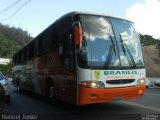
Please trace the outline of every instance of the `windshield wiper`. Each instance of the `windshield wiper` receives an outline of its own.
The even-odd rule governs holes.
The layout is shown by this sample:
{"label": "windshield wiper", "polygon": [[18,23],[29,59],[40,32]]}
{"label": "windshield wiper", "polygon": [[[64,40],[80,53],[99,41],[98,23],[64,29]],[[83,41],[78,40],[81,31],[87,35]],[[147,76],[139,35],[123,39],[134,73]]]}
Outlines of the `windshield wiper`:
{"label": "windshield wiper", "polygon": [[115,57],[116,55],[115,45],[113,40],[111,36],[112,35],[109,35],[112,43],[112,45],[110,45],[109,51],[105,61],[105,65],[108,69],[110,63],[112,59],[113,51],[115,53]]}
{"label": "windshield wiper", "polygon": [[127,45],[127,44],[124,43],[122,37],[120,33],[120,42],[121,40],[122,49],[124,53],[128,60],[129,60],[127,56],[126,51],[127,50],[129,56],[133,65],[133,67],[136,67],[136,64],[132,55]]}
{"label": "windshield wiper", "polygon": [[[113,45],[110,45],[109,51],[107,57],[106,58],[105,65],[108,69],[110,63],[112,59],[113,52],[115,51],[115,44],[111,44]],[[115,52],[115,54],[116,54],[116,53]]]}
{"label": "windshield wiper", "polygon": [[123,44],[125,47],[129,55],[129,57],[130,57],[134,67],[136,67],[136,64],[134,60],[133,56],[130,51],[128,47],[124,42]]}

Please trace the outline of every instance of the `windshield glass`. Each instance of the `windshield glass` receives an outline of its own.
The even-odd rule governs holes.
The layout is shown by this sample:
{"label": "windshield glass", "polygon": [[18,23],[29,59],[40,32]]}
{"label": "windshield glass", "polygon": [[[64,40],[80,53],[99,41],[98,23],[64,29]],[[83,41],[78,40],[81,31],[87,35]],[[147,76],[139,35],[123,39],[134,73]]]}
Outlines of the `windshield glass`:
{"label": "windshield glass", "polygon": [[[117,43],[119,50],[120,59],[121,63],[121,66],[133,66],[135,64],[137,66],[142,66],[143,64],[142,53],[140,43],[140,41],[137,35],[133,26],[133,23],[126,21],[118,19],[111,18],[111,20],[113,27],[116,39],[118,44]],[[132,55],[130,56],[129,57],[129,52]],[[132,60],[133,57],[133,62]],[[127,50],[128,48],[128,52]]]}
{"label": "windshield glass", "polygon": [[119,19],[111,18],[102,16],[88,15],[81,15],[80,18],[83,30],[84,41],[81,52],[82,52],[81,57],[86,64],[90,66],[104,66],[106,65],[111,67],[130,66],[128,67],[139,66],[143,66],[143,62],[142,57],[140,42],[136,33],[133,26],[133,23]]}
{"label": "windshield glass", "polygon": [[0,73],[0,80],[4,80],[4,75],[3,77],[2,73]]}
{"label": "windshield glass", "polygon": [[[108,61],[108,57],[110,46],[111,48],[113,44],[115,44],[113,31],[112,28],[109,18],[107,18],[100,16],[94,16],[82,15],[81,18],[83,30],[84,39],[86,44],[82,47],[83,50],[81,51],[86,51],[87,57],[86,56],[87,64],[89,65],[100,66],[98,65],[104,66],[106,61],[107,59]],[[116,51],[117,50],[113,49],[114,50],[114,54],[112,56],[112,60],[110,64],[111,65],[119,65],[119,61],[118,56],[115,55]]]}

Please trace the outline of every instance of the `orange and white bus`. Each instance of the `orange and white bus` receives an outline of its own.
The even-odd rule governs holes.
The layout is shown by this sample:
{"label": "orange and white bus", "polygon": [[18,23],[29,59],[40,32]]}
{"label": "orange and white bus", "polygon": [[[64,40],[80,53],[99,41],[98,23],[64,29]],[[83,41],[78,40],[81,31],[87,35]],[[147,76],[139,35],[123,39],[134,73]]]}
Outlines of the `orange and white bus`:
{"label": "orange and white bus", "polygon": [[14,82],[18,89],[23,89],[43,95],[47,96],[54,100],[59,100],[78,105],[83,105],[95,103],[110,102],[117,100],[124,100],[143,97],[145,90],[145,70],[139,38],[135,30],[132,22],[123,19],[100,14],[81,12],[72,12],[63,16],[52,24],[13,56],[13,74]]}

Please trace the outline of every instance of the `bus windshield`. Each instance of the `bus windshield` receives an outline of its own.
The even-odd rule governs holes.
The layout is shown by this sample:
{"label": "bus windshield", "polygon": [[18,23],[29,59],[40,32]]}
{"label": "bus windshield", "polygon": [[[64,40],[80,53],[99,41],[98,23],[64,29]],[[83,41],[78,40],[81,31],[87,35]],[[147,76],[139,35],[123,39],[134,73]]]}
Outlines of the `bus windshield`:
{"label": "bus windshield", "polygon": [[87,65],[92,66],[105,66],[107,62],[107,66],[117,67],[122,66],[128,67],[139,66],[143,66],[142,52],[141,51],[140,42],[136,33],[133,26],[133,23],[124,20],[113,18],[106,17],[102,16],[97,16],[81,15],[81,20],[83,31],[84,41],[85,41],[82,48],[82,52],[85,52],[85,57],[84,57],[87,64]]}
{"label": "bus windshield", "polygon": [[[133,23],[123,20],[111,18],[111,22],[112,20],[113,27],[115,34],[116,39],[118,44],[117,44],[119,49],[118,49],[120,57],[122,67],[123,66],[127,66],[131,65],[135,63],[136,66],[142,66],[144,65],[143,61],[141,48],[140,43],[140,41],[135,30],[133,26]],[[129,56],[129,60],[125,60],[128,59],[128,53],[124,53],[126,52],[122,49],[128,49],[129,53],[130,51],[131,57],[130,58]],[[130,62],[131,58],[132,60],[131,56],[132,58],[133,56],[133,62]]]}

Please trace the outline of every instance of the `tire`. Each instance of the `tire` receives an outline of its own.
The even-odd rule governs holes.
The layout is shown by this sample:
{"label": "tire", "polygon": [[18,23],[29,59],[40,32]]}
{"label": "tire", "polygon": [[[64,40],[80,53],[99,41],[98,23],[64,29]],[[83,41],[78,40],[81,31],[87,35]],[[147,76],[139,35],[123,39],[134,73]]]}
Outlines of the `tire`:
{"label": "tire", "polygon": [[54,84],[50,81],[51,82],[47,82],[46,85],[46,94],[50,101],[54,103],[56,102],[56,97]]}
{"label": "tire", "polygon": [[18,78],[17,83],[17,91],[20,92],[21,91],[20,86],[20,80]]}

